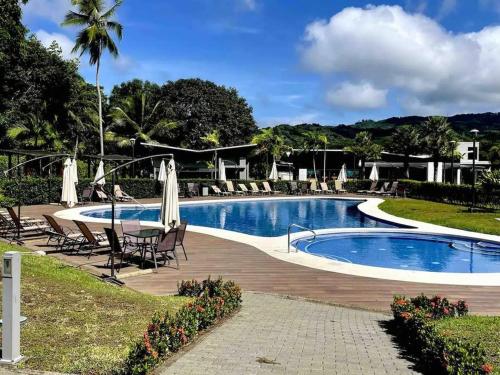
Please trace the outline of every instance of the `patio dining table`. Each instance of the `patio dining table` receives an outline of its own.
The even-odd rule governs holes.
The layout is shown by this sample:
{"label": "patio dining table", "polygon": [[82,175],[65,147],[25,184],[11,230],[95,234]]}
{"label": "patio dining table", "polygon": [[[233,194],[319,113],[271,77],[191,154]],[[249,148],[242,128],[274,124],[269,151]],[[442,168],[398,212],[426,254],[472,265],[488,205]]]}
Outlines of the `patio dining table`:
{"label": "patio dining table", "polygon": [[[158,238],[158,236],[164,231],[160,229],[152,229],[142,229],[134,231],[128,231],[123,233],[124,236],[134,237],[134,238],[138,239],[138,245],[140,246],[141,256],[141,267],[143,267],[146,255],[146,251],[148,246],[152,249],[150,250],[154,252],[153,247],[154,243],[153,240]],[[142,243],[140,243],[142,239]]]}

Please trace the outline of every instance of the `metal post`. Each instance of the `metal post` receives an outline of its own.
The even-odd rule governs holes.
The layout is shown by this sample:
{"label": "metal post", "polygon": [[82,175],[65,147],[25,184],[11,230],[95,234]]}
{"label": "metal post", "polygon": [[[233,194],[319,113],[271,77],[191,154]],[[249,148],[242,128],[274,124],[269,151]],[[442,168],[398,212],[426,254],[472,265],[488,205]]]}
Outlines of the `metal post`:
{"label": "metal post", "polygon": [[472,210],[474,210],[476,203],[476,169],[475,165],[476,153],[476,138],[474,134],[473,143],[473,185],[472,204]]}
{"label": "metal post", "polygon": [[113,171],[112,176],[112,198],[111,205],[112,203],[111,218],[111,227],[113,234],[111,240],[111,278],[115,278],[114,259],[114,252],[115,246],[114,242],[115,234],[114,236],[115,226],[115,194],[114,190],[115,180],[115,173],[117,173]]}
{"label": "metal post", "polygon": [[48,185],[48,203],[50,206],[51,200],[51,165],[49,165],[48,170],[48,181],[47,179]]}
{"label": "metal post", "polygon": [[20,286],[21,264],[21,254],[17,252],[11,251],[5,253],[3,260],[3,269],[2,278],[3,284],[2,307],[2,356],[0,363],[14,364],[20,361],[23,357],[20,352],[20,326],[21,322],[20,309]]}

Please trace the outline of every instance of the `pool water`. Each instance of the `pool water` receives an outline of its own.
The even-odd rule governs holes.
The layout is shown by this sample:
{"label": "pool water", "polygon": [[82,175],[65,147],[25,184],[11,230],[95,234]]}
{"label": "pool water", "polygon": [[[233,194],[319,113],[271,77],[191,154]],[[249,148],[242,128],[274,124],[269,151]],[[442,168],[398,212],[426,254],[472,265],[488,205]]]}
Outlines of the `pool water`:
{"label": "pool water", "polygon": [[293,244],[300,250],[316,255],[344,262],[370,266],[407,270],[438,272],[465,273],[487,273],[500,272],[500,244],[469,240],[457,237],[407,233],[392,233],[373,233],[331,234],[317,236],[315,240],[299,240]]}
{"label": "pool water", "polygon": [[[213,202],[180,206],[181,220],[187,220],[190,225],[202,226],[223,229],[258,236],[268,237],[279,236],[287,234],[289,224],[293,223],[314,229],[331,228],[384,228],[397,227],[394,225],[372,219],[362,214],[356,207],[363,201],[351,200],[319,199],[296,199],[292,200],[255,200],[249,201]],[[115,218],[120,219],[138,219],[142,221],[159,221],[160,211],[159,207],[122,207],[116,209]],[[111,218],[111,209],[96,209],[82,212],[83,215],[96,218]]]}

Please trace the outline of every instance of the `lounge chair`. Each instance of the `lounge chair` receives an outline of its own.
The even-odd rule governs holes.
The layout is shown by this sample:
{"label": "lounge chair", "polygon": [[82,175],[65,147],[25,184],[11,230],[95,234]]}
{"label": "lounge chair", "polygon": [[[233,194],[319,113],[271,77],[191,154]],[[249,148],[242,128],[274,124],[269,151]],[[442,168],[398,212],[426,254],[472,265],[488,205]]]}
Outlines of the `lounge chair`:
{"label": "lounge chair", "polygon": [[83,189],[80,201],[83,205],[86,201],[89,203],[93,202],[92,201],[93,194],[94,190],[93,187],[90,186]]}
{"label": "lounge chair", "polygon": [[264,189],[264,190],[270,194],[278,194],[282,193],[281,191],[277,190],[273,190],[270,185],[269,182],[265,181],[263,182],[262,182]]}
{"label": "lounge chair", "polygon": [[369,189],[367,190],[357,190],[357,193],[360,194],[368,194],[372,193],[376,191],[377,183],[377,181],[373,181],[371,184]]}
{"label": "lounge chair", "polygon": [[[10,217],[10,224],[8,224],[10,228],[7,231],[7,235],[9,231],[13,234],[13,238],[17,238],[21,236],[21,234],[30,236],[43,235],[48,227],[42,219],[36,219],[31,217],[20,219],[12,207],[7,207],[7,210]],[[7,226],[9,219],[4,222]]]}
{"label": "lounge chair", "polygon": [[157,257],[160,256],[164,259],[164,265],[168,261],[170,265],[170,257],[172,257],[176,260],[177,269],[179,269],[179,262],[176,250],[177,243],[178,229],[176,228],[172,228],[166,233],[160,233],[156,246],[150,249],[145,251],[150,251],[155,265],[155,269],[157,269]]}
{"label": "lounge chair", "polygon": [[223,191],[218,187],[216,185],[212,185],[211,188],[214,191],[215,195],[221,196],[225,196],[230,195],[230,193],[225,191]]}
{"label": "lounge chair", "polygon": [[77,250],[77,254],[82,250],[89,250],[88,259],[92,255],[94,250],[107,248],[111,245],[104,237],[102,232],[95,232],[91,231],[85,223],[80,221],[74,220],[74,222],[78,228],[81,232],[85,240],[80,243]]}
{"label": "lounge chair", "polygon": [[183,241],[184,239],[187,226],[188,223],[185,221],[181,221],[181,223],[178,228],[177,227],[178,232],[176,240],[176,246],[179,247],[179,246],[182,247],[185,257],[186,261],[188,260],[185,248],[183,244]]}
{"label": "lounge chair", "polygon": [[380,188],[380,189],[373,192],[370,194],[375,194],[377,195],[385,193],[389,190],[389,187],[390,183],[388,182],[384,182]]}
{"label": "lounge chair", "polygon": [[228,192],[234,195],[243,195],[246,194],[242,191],[239,191],[234,189],[234,186],[232,181],[226,181],[226,185],[227,189]]}
{"label": "lounge chair", "polygon": [[200,195],[199,190],[199,184],[195,183],[187,183],[187,186],[188,194],[192,196],[198,196]]}
{"label": "lounge chair", "polygon": [[73,250],[81,241],[83,239],[81,234],[75,232],[70,228],[64,227],[58,223],[54,217],[50,215],[45,214],[43,215],[50,227],[45,230],[45,233],[49,236],[47,242],[47,246],[52,242],[56,242],[56,250],[64,251],[65,249],[69,249]]}
{"label": "lounge chair", "polygon": [[105,192],[101,185],[94,185],[94,189],[93,190],[96,197],[96,198],[102,202],[110,201],[111,200],[108,195],[107,192]]}
{"label": "lounge chair", "polygon": [[335,180],[334,184],[335,190],[337,194],[345,193],[348,191],[343,188],[343,186],[342,181],[338,180]]}
{"label": "lounge chair", "polygon": [[379,195],[388,196],[397,196],[398,186],[398,181],[394,181],[396,182],[393,182],[390,188],[390,189],[385,192],[379,194]]}
{"label": "lounge chair", "polygon": [[120,257],[120,262],[118,263],[118,267],[117,272],[119,272],[124,261],[132,257],[138,250],[133,248],[126,248],[122,247],[119,239],[115,231],[110,228],[104,228],[107,239],[106,243],[113,244],[108,246],[113,246],[112,251],[109,255],[108,260],[106,266],[109,267],[111,262],[112,257]]}
{"label": "lounge chair", "polygon": [[302,191],[298,186],[297,182],[295,181],[290,181],[289,184],[290,194],[297,195],[302,195]]}
{"label": "lounge chair", "polygon": [[238,184],[238,186],[243,193],[247,195],[250,194],[257,194],[252,191],[248,190],[248,189],[245,184]]}
{"label": "lounge chair", "polygon": [[265,190],[259,189],[256,183],[255,182],[251,182],[250,185],[252,193],[257,194],[269,194],[271,193]]}
{"label": "lounge chair", "polygon": [[320,185],[322,193],[327,194],[333,194],[334,192],[334,190],[328,188],[328,186],[326,182],[321,182]]}
{"label": "lounge chair", "polygon": [[121,189],[120,185],[114,185],[114,192],[115,198],[119,201],[124,202],[128,202],[134,200],[134,198],[126,193]]}
{"label": "lounge chair", "polygon": [[321,189],[318,189],[317,184],[318,183],[314,180],[310,182],[310,185],[309,190],[311,194],[315,194],[318,193],[318,194],[322,192]]}

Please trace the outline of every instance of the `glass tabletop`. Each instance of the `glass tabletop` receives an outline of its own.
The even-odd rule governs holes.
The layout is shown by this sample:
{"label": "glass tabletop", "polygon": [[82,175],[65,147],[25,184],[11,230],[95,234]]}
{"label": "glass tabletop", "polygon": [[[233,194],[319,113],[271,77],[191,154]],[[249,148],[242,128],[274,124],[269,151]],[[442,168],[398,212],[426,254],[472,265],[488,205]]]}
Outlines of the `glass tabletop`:
{"label": "glass tabletop", "polygon": [[146,238],[157,237],[161,233],[161,229],[140,229],[142,230],[134,231],[129,231],[124,233],[124,235],[125,235],[138,238]]}

